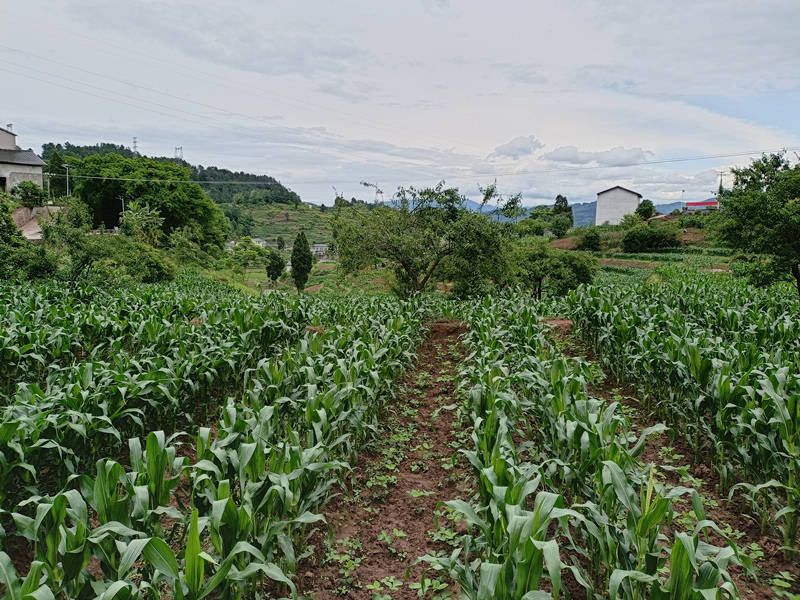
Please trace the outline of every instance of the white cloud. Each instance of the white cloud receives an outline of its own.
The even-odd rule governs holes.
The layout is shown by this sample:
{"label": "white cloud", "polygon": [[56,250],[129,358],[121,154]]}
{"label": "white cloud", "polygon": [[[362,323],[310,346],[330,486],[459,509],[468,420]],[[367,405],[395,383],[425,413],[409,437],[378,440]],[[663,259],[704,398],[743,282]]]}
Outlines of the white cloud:
{"label": "white cloud", "polygon": [[533,135],[527,136],[519,136],[506,143],[496,147],[494,151],[490,154],[490,158],[495,157],[509,157],[516,160],[522,157],[530,155],[534,153],[539,149],[544,147],[544,144]]}
{"label": "white cloud", "polygon": [[639,148],[626,148],[619,146],[603,151],[580,151],[576,146],[562,146],[541,156],[542,160],[582,165],[593,163],[600,165],[613,166],[626,166],[647,160],[654,154]]}

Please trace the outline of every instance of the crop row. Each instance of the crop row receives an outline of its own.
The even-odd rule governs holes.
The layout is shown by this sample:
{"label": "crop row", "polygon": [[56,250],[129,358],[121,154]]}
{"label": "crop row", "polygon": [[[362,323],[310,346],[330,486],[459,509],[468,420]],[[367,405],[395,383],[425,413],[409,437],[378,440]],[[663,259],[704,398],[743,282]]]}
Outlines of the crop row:
{"label": "crop row", "polygon": [[644,285],[626,289],[612,286],[582,288],[569,296],[566,309],[581,333],[619,380],[636,382],[650,402],[650,409],[684,437],[697,456],[709,461],[720,477],[722,491],[741,492],[761,520],[764,531],[771,526],[783,534],[787,555],[798,549],[798,517],[800,513],[800,364],[797,358],[800,347],[800,329],[796,301],[773,290],[765,292],[725,279],[706,278],[698,281],[695,275],[657,286]]}
{"label": "crop row", "polygon": [[[395,377],[411,362],[428,309],[424,304],[364,299],[306,300],[301,308],[311,326],[294,342],[239,372],[241,393],[223,402],[215,427],[201,427],[195,435],[154,432],[128,440],[127,461],[110,454],[97,459],[92,473],[75,473],[60,493],[32,496],[10,511],[15,535],[28,539],[36,556],[26,577],[16,574],[7,552],[0,552],[0,575],[10,597],[117,598],[202,597],[245,598],[295,592],[291,578],[298,562],[312,550],[306,541],[324,519],[318,512],[333,484],[345,475],[357,449],[375,429],[382,404],[393,395]],[[246,333],[234,340],[246,346]],[[158,405],[145,410],[157,413]]]}
{"label": "crop row", "polygon": [[[472,352],[460,374],[462,422],[471,428],[474,448],[464,451],[477,479],[479,492],[473,501],[453,500],[444,504],[469,524],[462,546],[449,554],[423,557],[435,569],[447,571],[460,584],[464,597],[474,600],[506,599],[523,600],[558,597],[566,584],[561,575],[568,572],[573,585],[584,589],[588,597],[637,598],[707,598],[738,595],[725,569],[739,555],[733,542],[721,548],[709,544],[706,537],[712,531],[723,537],[714,523],[705,519],[701,499],[693,489],[664,487],[653,466],[642,466],[637,459],[644,447],[646,437],[664,429],[662,425],[648,429],[636,440],[618,403],[608,403],[587,394],[587,383],[596,376],[583,360],[565,358],[548,340],[535,308],[522,296],[486,299],[472,308],[467,342]],[[698,519],[692,531],[675,533],[672,540],[663,533],[672,524],[673,502],[682,497],[690,499]]]}

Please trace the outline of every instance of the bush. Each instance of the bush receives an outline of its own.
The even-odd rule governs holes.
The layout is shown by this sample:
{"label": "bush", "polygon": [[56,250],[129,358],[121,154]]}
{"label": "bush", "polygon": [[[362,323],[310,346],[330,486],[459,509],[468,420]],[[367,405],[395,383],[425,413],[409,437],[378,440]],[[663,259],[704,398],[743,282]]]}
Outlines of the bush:
{"label": "bush", "polygon": [[32,208],[45,205],[47,197],[43,189],[38,185],[30,181],[23,181],[14,187],[11,192],[14,197],[25,207]]}
{"label": "bush", "polygon": [[707,216],[698,214],[690,214],[692,213],[680,216],[678,220],[678,225],[682,228],[687,228],[691,227],[700,229],[704,228],[707,222],[708,218]]}
{"label": "bush", "polygon": [[554,217],[550,224],[550,229],[557,238],[563,238],[572,225],[572,221],[571,217],[564,214],[559,215]]}
{"label": "bush", "polygon": [[731,263],[731,267],[733,274],[746,280],[752,285],[759,287],[764,287],[781,280],[788,279],[788,271],[785,265],[772,256],[766,255],[741,254],[735,256]]}
{"label": "bush", "polygon": [[583,283],[591,283],[595,273],[597,261],[593,256],[582,252],[551,249],[545,240],[534,238],[524,238],[515,246],[513,254],[513,267],[516,274],[516,283],[529,290],[539,299],[545,291],[551,295],[561,295]]}
{"label": "bush", "polygon": [[677,232],[671,229],[649,227],[645,225],[637,225],[628,231],[623,238],[622,242],[623,248],[626,253],[635,253],[655,251],[680,246],[680,241],[678,237]]}
{"label": "bush", "polygon": [[643,220],[640,215],[636,214],[628,214],[624,215],[620,223],[620,227],[624,230],[627,230],[643,224]]}
{"label": "bush", "polygon": [[596,227],[590,225],[580,240],[579,247],[581,250],[592,251],[599,251],[601,248],[601,237],[599,232]]}

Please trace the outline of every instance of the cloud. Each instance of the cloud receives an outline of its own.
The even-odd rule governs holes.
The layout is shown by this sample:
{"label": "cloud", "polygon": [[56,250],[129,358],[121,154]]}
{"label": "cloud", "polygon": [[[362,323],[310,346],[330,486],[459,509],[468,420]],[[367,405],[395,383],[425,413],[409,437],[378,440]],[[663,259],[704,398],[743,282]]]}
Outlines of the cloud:
{"label": "cloud", "polygon": [[592,163],[607,166],[622,166],[634,164],[648,160],[652,153],[641,148],[633,148],[615,147],[605,151],[581,151],[575,146],[561,146],[552,151],[541,156],[542,160],[567,163],[578,165],[586,165]]}
{"label": "cloud", "polygon": [[508,157],[517,160],[522,157],[530,155],[534,153],[539,149],[544,147],[544,144],[533,135],[527,136],[519,136],[506,143],[496,147],[494,151],[489,156],[489,158],[496,157]]}

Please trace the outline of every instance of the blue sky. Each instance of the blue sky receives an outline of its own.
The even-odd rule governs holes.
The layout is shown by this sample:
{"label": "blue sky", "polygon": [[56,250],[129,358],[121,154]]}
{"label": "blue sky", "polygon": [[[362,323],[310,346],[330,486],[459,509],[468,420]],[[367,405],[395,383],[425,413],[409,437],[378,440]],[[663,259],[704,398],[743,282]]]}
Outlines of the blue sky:
{"label": "blue sky", "polygon": [[679,0],[669,3],[640,0],[545,2],[498,0],[494,2],[442,0],[306,2],[241,0],[234,4],[196,0],[108,2],[104,0],[45,0],[0,8],[5,33],[0,40],[0,72],[4,89],[0,123],[14,122],[21,146],[38,148],[45,141],[130,143],[135,135],[144,153],[169,156],[180,145],[188,161],[274,175],[310,201],[331,203],[336,192],[369,197],[361,181],[377,182],[388,194],[399,185],[425,185],[444,179],[470,194],[496,179],[503,193],[523,192],[527,204],[547,202],[560,192],[575,202],[592,200],[596,192],[619,183],[659,202],[705,198],[716,185],[719,172],[750,160],[745,156],[674,163],[629,166],[646,161],[800,147],[800,72],[795,61],[800,52],[795,0]]}

